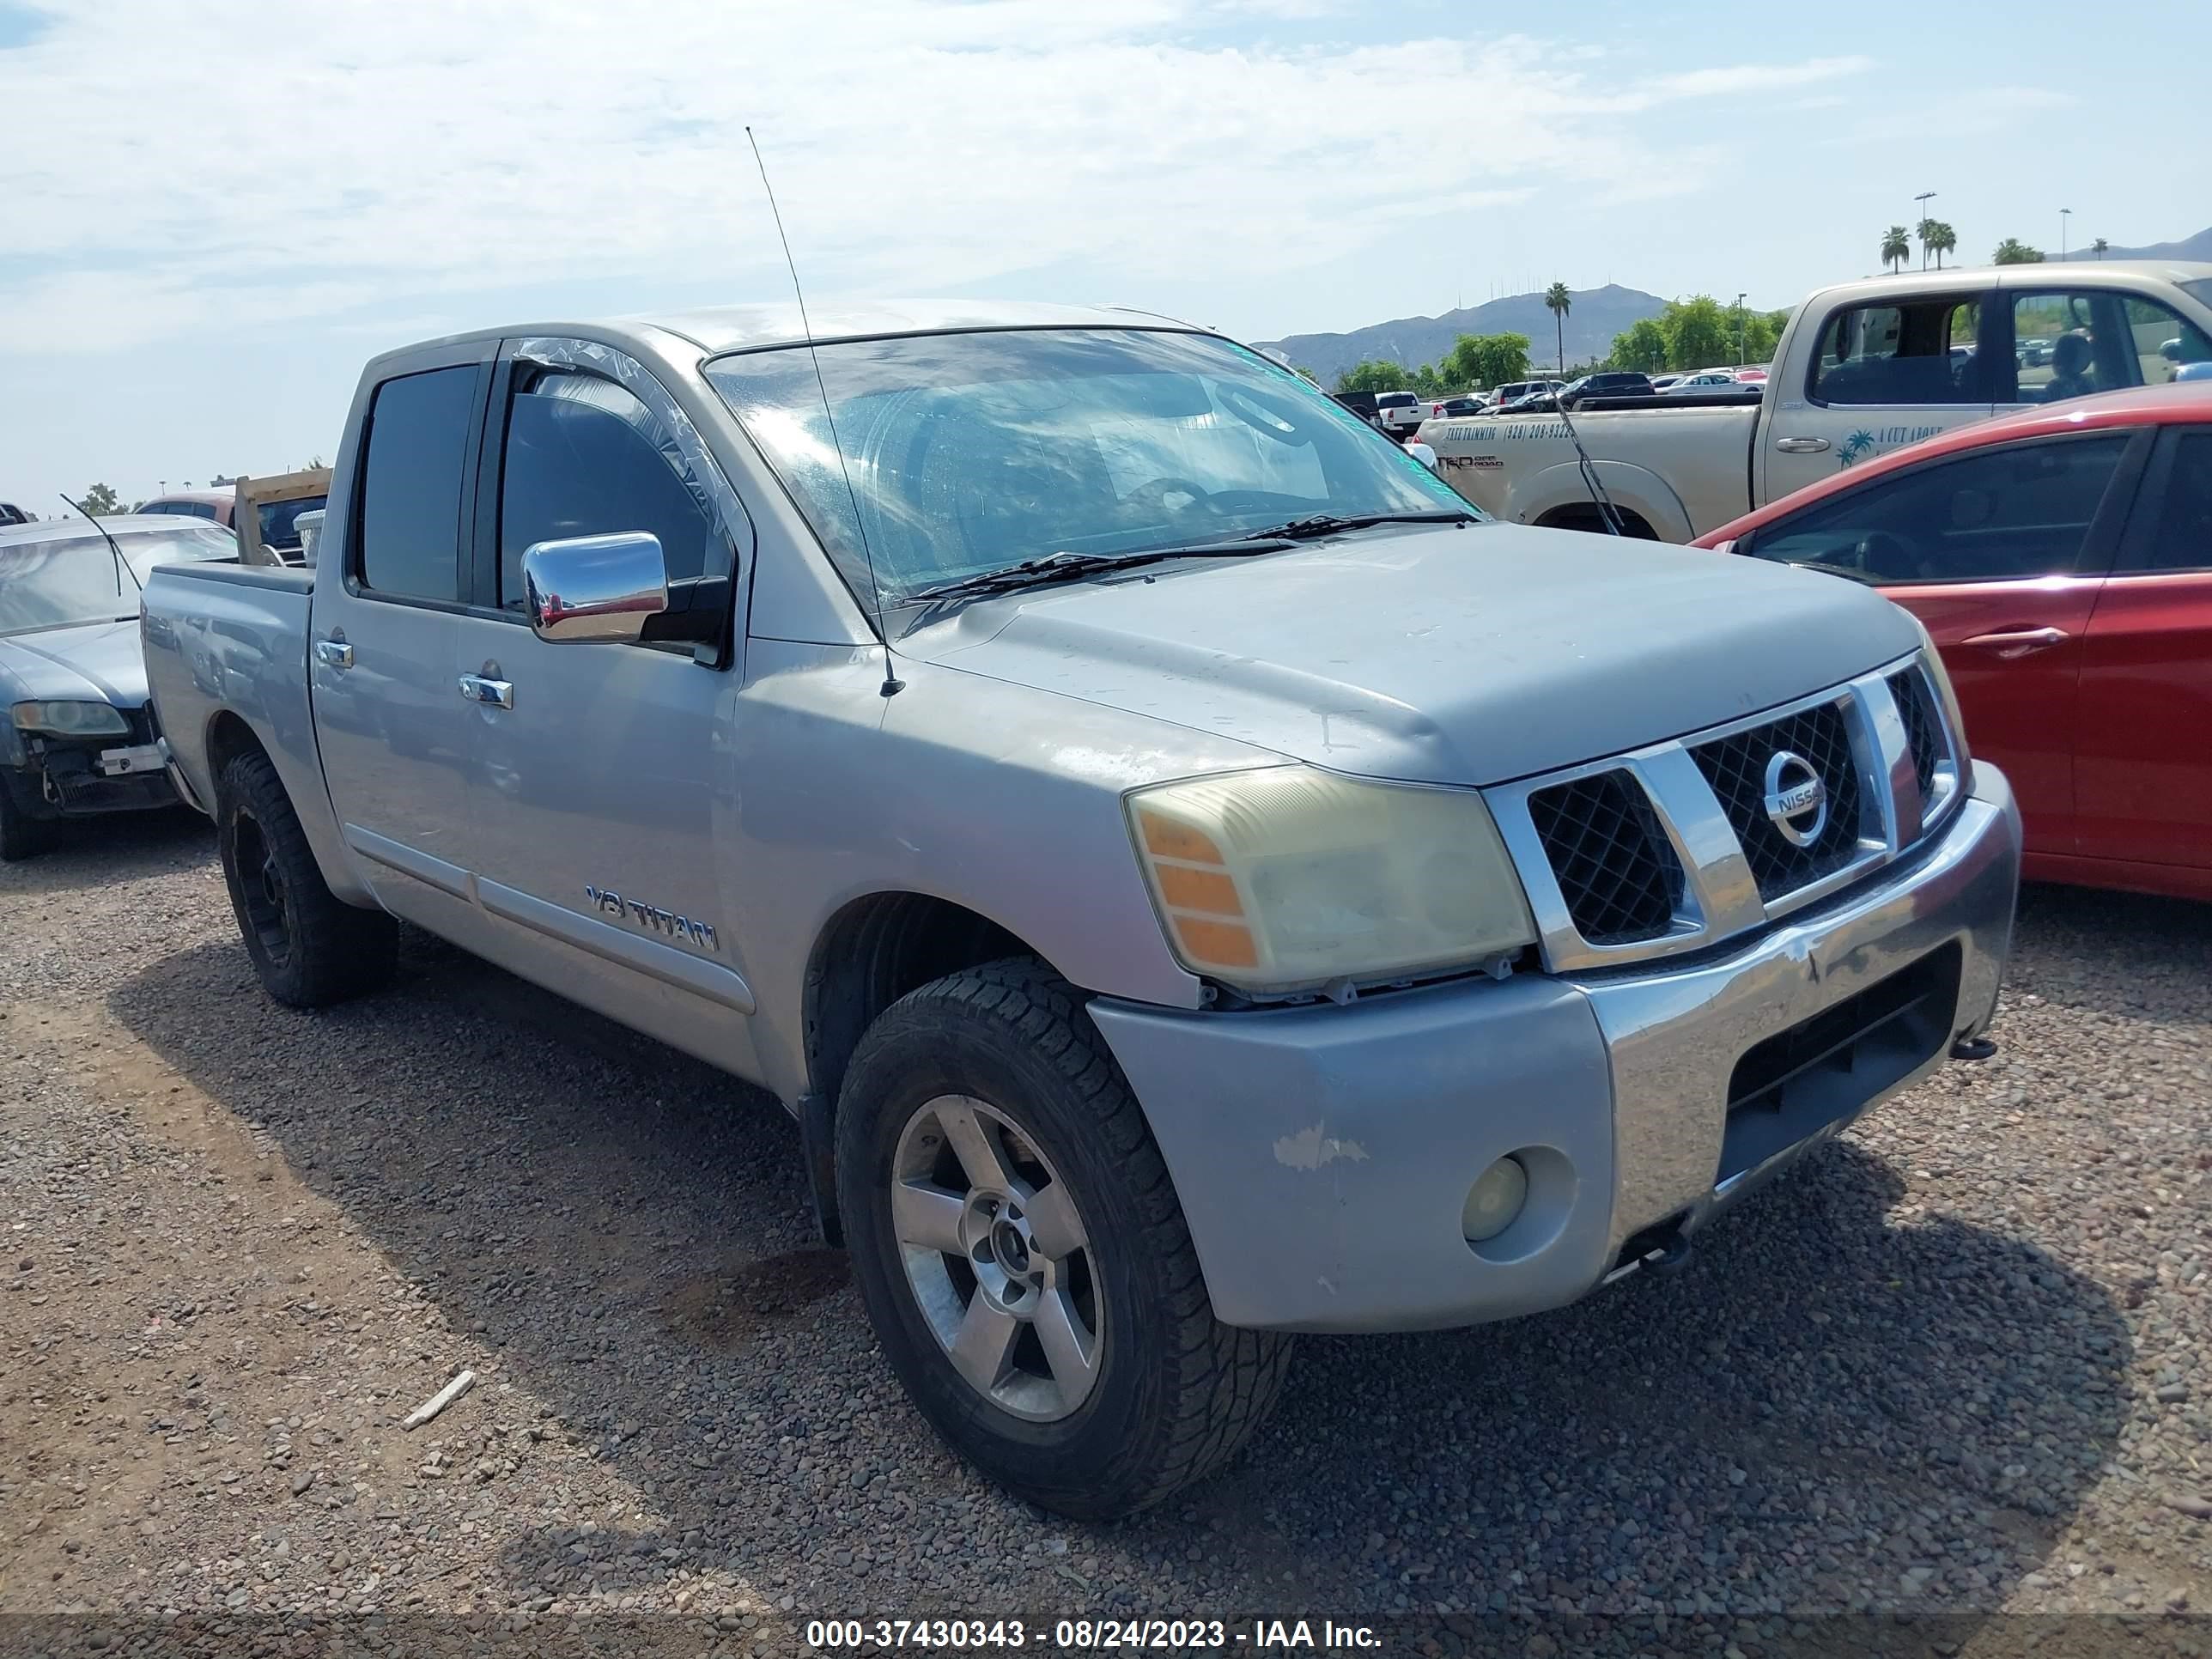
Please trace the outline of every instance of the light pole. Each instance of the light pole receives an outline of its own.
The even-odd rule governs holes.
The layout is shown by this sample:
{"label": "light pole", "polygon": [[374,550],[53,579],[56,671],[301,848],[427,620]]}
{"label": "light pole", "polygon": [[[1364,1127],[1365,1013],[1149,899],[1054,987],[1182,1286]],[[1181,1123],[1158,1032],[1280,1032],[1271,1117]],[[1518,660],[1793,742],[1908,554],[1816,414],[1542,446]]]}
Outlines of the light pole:
{"label": "light pole", "polygon": [[2062,262],[2067,258],[2069,222],[2071,211],[2070,208],[2060,209],[2062,225],[2061,256]]}
{"label": "light pole", "polygon": [[1746,315],[1744,305],[1747,295],[1744,292],[1740,292],[1736,300],[1736,307],[1738,313],[1739,347],[1737,359],[1739,365],[1747,363]]}
{"label": "light pole", "polygon": [[[1926,202],[1935,198],[1937,193],[1932,191],[1921,193],[1915,197],[1916,214],[1914,227],[1916,234],[1927,219]],[[1923,236],[1923,270],[1926,269],[1927,247]]]}

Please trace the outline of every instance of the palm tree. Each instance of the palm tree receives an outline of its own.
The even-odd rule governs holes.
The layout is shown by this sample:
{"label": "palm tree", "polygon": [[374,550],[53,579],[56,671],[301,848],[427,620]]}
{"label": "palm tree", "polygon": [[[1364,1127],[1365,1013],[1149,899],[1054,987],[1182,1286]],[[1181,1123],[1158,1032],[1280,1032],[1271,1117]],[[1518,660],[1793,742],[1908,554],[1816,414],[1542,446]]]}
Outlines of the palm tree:
{"label": "palm tree", "polygon": [[1911,246],[1906,228],[1901,225],[1893,225],[1885,233],[1881,247],[1881,256],[1887,270],[1899,267],[1910,258]]}
{"label": "palm tree", "polygon": [[2109,246],[2108,240],[2100,236],[2092,243],[2092,252],[2100,261]]}
{"label": "palm tree", "polygon": [[1927,244],[1936,254],[1937,270],[1942,269],[1942,256],[1946,253],[1954,252],[1957,245],[1955,233],[1948,222],[1937,222],[1931,227],[1931,234]]}
{"label": "palm tree", "polygon": [[1555,281],[1547,289],[1545,297],[1545,305],[1554,314],[1560,371],[1564,379],[1564,318],[1571,310],[1571,295],[1564,282]]}
{"label": "palm tree", "polygon": [[1931,239],[1937,228],[1937,222],[1930,217],[1924,217],[1915,226],[1915,233],[1921,244],[1922,270],[1927,269],[1929,256],[1933,248]]}

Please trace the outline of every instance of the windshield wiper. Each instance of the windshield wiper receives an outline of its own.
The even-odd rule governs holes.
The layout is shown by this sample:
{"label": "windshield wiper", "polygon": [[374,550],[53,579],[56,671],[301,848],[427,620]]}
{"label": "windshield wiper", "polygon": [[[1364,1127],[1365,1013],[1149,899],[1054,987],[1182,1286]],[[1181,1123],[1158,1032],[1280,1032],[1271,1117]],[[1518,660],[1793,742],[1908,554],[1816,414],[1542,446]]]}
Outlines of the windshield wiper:
{"label": "windshield wiper", "polygon": [[1462,509],[1437,509],[1420,512],[1375,514],[1348,516],[1317,514],[1291,520],[1280,525],[1251,532],[1244,540],[1305,539],[1389,523],[1480,523],[1475,514]]}
{"label": "windshield wiper", "polygon": [[1273,550],[1266,543],[1282,544],[1289,538],[1280,535],[1109,554],[1062,551],[913,591],[902,596],[902,602],[929,605],[951,599],[979,596],[1132,568],[1174,558],[1210,556],[1245,556]]}

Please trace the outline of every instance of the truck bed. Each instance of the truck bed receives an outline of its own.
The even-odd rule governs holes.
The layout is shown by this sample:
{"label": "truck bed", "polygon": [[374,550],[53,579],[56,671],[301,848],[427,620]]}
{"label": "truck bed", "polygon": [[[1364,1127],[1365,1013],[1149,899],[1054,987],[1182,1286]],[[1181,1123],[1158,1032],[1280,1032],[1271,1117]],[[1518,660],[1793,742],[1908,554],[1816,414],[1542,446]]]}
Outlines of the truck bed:
{"label": "truck bed", "polygon": [[[1751,503],[1751,457],[1761,411],[1759,397],[1729,392],[1717,398],[1659,395],[1589,400],[1570,416],[1612,500],[1661,539],[1683,543],[1747,511]],[[1461,495],[1495,516],[1515,522],[1583,527],[1593,519],[1590,498],[1565,422],[1556,413],[1430,421],[1419,435],[1437,453],[1440,473]]]}
{"label": "truck bed", "polygon": [[160,565],[149,580],[143,599],[142,631],[151,697],[180,792],[203,812],[214,813],[217,775],[243,739],[231,721],[242,722],[274,763],[317,850],[343,866],[313,737],[307,672],[310,603],[315,572],[300,568],[205,564]]}

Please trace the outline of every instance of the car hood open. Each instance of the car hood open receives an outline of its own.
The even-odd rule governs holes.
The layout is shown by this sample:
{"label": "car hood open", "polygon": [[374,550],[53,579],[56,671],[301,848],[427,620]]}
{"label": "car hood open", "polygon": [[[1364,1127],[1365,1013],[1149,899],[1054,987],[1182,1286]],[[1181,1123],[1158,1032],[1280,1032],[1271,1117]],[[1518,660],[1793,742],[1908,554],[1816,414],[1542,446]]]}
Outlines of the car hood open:
{"label": "car hood open", "polygon": [[145,705],[149,694],[137,619],[126,621],[105,621],[0,635],[0,701],[87,701],[105,702],[130,711]]}
{"label": "car hood open", "polygon": [[1157,718],[1352,774],[1443,784],[1490,785],[1620,752],[1753,713],[1840,682],[1912,650],[1920,638],[1909,617],[1869,588],[1783,566],[1632,539],[1494,524],[1378,531],[1223,564],[1155,566],[1105,580],[1043,588],[978,603],[898,642],[901,653],[974,673]]}

